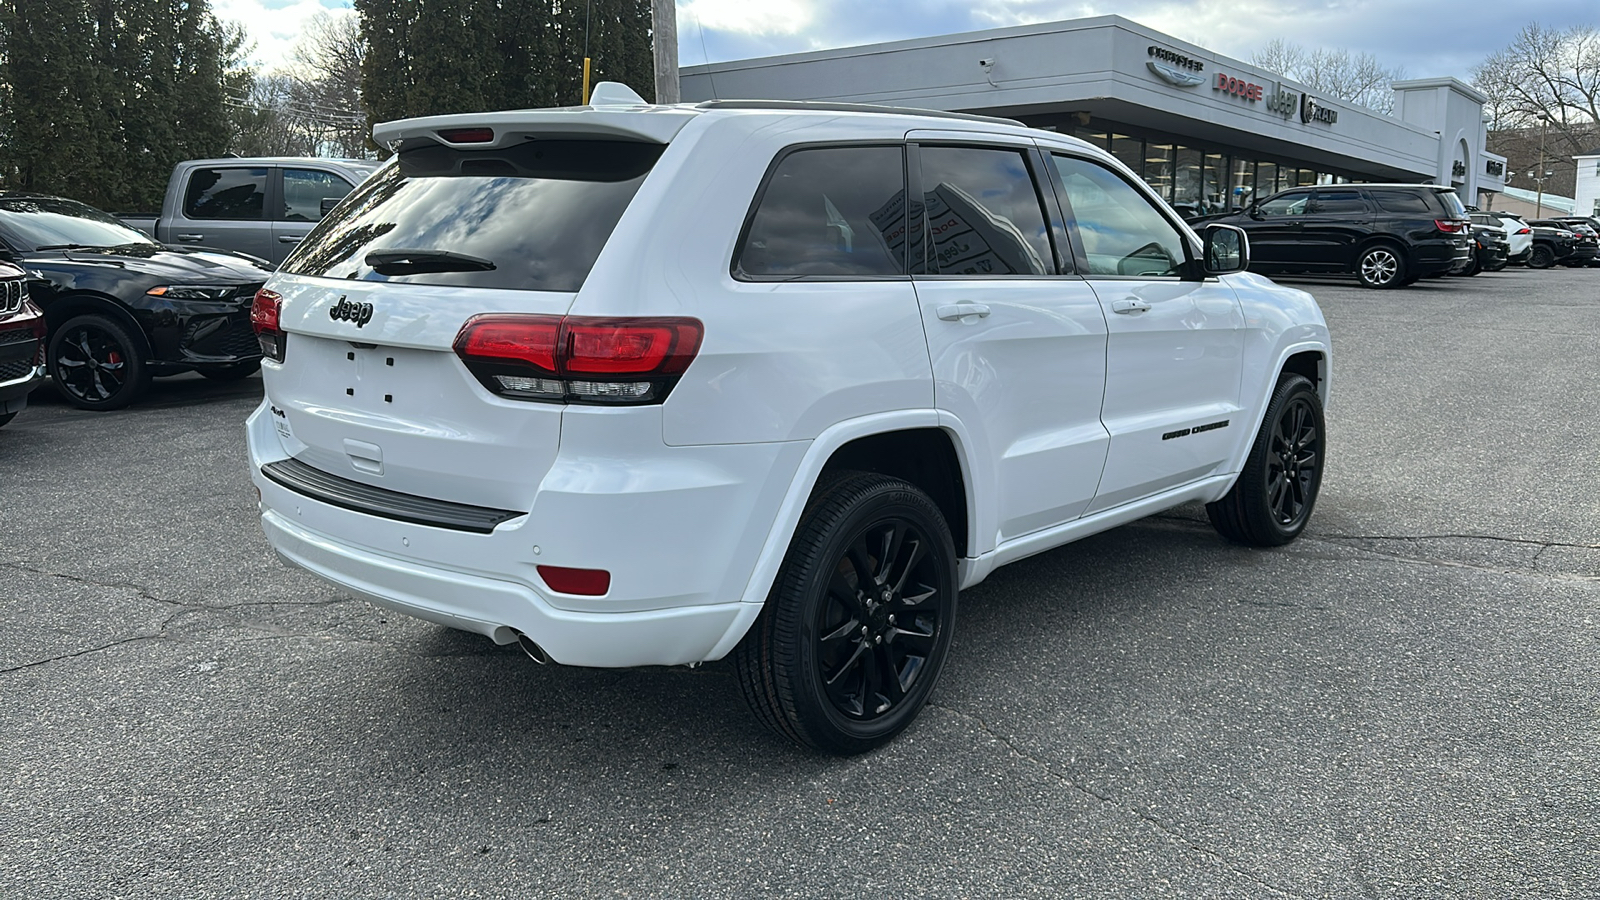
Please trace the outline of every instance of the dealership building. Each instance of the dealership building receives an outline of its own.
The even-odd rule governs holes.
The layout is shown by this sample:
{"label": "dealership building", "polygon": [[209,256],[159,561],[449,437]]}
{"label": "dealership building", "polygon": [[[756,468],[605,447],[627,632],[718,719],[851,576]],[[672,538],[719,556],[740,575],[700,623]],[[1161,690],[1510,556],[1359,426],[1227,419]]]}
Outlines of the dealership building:
{"label": "dealership building", "polygon": [[1198,214],[1238,207],[1287,187],[1320,183],[1396,181],[1452,184],[1465,202],[1493,207],[1494,195],[1504,190],[1505,159],[1485,151],[1484,95],[1452,77],[1395,82],[1395,114],[1387,115],[1319,94],[1274,73],[1179,40],[1117,16],[1100,17],[690,67],[680,72],[683,100],[736,99],[812,100],[913,107],[1000,116],[1078,137],[1110,152],[1178,207]]}

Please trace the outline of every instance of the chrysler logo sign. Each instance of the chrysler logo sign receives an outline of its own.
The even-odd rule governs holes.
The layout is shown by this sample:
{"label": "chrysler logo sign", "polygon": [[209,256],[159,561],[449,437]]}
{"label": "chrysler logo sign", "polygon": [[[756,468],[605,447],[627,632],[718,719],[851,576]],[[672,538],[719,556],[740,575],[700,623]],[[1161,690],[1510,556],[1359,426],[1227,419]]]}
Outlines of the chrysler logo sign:
{"label": "chrysler logo sign", "polygon": [[1147,55],[1151,58],[1146,64],[1150,71],[1169,84],[1180,87],[1193,87],[1202,83],[1205,77],[1200,74],[1204,69],[1204,62],[1157,46],[1153,45],[1147,48]]}

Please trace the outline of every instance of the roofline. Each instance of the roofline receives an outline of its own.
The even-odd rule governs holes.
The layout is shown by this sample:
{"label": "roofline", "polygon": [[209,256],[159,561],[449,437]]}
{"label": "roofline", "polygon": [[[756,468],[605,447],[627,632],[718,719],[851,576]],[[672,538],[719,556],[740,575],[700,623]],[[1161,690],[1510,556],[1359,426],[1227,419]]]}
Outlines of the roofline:
{"label": "roofline", "polygon": [[969,113],[894,106],[820,101],[767,100],[711,100],[697,104],[695,109],[714,110],[768,110],[802,112],[849,112],[873,114],[939,118],[1028,128],[1026,124],[1013,119]]}

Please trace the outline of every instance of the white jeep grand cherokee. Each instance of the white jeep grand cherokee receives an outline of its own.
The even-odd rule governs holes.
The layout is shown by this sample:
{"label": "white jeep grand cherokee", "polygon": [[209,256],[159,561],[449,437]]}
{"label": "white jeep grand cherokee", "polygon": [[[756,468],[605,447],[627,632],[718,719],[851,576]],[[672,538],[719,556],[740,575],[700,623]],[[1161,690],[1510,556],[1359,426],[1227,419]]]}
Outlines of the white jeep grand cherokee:
{"label": "white jeep grand cherokee", "polygon": [[1314,299],[1248,273],[1244,235],[1221,225],[1199,237],[1114,158],[1077,140],[988,117],[838,105],[731,100],[665,108],[606,84],[589,107],[414,119],[377,126],[374,137],[398,154],[322,221],[258,295],[252,317],[265,351],[265,400],[248,421],[249,452],[266,535],[283,558],[377,604],[524,648],[536,659],[581,666],[691,665],[729,655],[751,707],[772,730],[824,752],[854,753],[882,744],[907,725],[927,699],[951,645],[959,589],[979,584],[993,568],[1185,502],[1204,501],[1219,532],[1246,545],[1282,545],[1306,527],[1322,474],[1331,344]]}

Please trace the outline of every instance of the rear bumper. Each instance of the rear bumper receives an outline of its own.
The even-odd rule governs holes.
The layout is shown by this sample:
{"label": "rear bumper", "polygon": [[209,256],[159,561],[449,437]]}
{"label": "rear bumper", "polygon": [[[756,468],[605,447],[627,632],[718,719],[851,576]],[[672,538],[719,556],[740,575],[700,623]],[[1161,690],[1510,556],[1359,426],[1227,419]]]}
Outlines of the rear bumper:
{"label": "rear bumper", "polygon": [[501,644],[514,642],[519,631],[541,646],[555,662],[568,665],[599,667],[688,664],[707,660],[733,627],[747,628],[759,607],[737,602],[628,613],[584,613],[556,608],[530,586],[421,564],[372,552],[300,526],[281,513],[265,508],[261,518],[267,538],[281,558],[349,592],[397,612],[456,629],[482,634]]}
{"label": "rear bumper", "polygon": [[[275,428],[269,399],[247,421],[247,439],[266,537],[282,558],[352,593],[418,618],[510,642],[521,631],[561,664],[601,667],[689,664],[719,658],[731,649],[760,611],[761,604],[742,602],[768,533],[749,524],[773,521],[808,442],[669,448],[662,443],[659,407],[624,413],[612,410],[566,412],[557,460],[543,473],[528,509],[476,530],[396,517],[376,505],[300,489],[265,474],[262,468],[289,458]],[[540,564],[610,571],[610,589],[602,596],[578,596],[552,591],[537,572]],[[354,469],[339,476],[387,489],[384,478],[362,477]]]}

